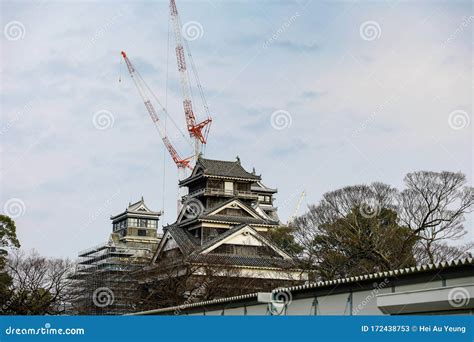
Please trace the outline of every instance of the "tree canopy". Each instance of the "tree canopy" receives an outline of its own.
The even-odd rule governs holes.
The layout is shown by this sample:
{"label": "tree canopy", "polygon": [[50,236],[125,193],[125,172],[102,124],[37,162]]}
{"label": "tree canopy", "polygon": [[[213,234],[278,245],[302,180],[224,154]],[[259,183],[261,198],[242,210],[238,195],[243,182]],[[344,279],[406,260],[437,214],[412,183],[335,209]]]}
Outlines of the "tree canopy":
{"label": "tree canopy", "polygon": [[368,185],[359,185],[349,186],[326,193],[318,204],[309,206],[306,213],[296,218],[291,225],[293,229],[277,231],[272,236],[273,240],[285,249],[289,247],[302,261],[303,266],[309,266],[319,277],[328,279],[336,277],[354,275],[404,267],[423,262],[438,262],[466,256],[473,244],[467,244],[454,246],[452,242],[463,237],[466,233],[463,223],[466,215],[474,209],[474,189],[467,185],[466,177],[462,173],[418,171],[405,175],[405,188],[400,190],[379,182]]}

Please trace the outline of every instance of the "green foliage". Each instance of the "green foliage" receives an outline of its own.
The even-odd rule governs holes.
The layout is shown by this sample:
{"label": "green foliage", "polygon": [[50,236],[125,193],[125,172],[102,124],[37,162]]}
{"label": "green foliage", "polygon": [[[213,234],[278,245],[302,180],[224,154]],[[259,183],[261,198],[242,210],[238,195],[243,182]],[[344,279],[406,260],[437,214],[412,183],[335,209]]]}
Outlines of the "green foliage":
{"label": "green foliage", "polygon": [[12,285],[12,280],[11,276],[7,273],[5,269],[6,263],[6,257],[8,253],[7,248],[16,247],[20,247],[20,244],[16,236],[16,227],[14,221],[9,217],[4,215],[0,215],[0,303],[2,303],[2,307],[0,307],[0,313],[4,312],[6,308],[3,307],[4,303],[8,303],[12,295],[11,287]]}
{"label": "green foliage", "polygon": [[413,250],[416,240],[408,227],[400,226],[397,222],[397,213],[390,209],[384,208],[369,215],[365,214],[360,208],[353,208],[349,214],[333,222],[321,226],[313,242],[320,259],[317,267],[319,275],[325,279],[358,275],[374,272],[390,270],[415,265]]}
{"label": "green foliage", "polygon": [[52,314],[55,312],[52,308],[52,297],[51,293],[47,289],[40,288],[30,291],[21,289],[17,289],[13,292],[9,301],[9,305],[6,311],[7,314],[24,315],[41,315]]}
{"label": "green foliage", "polygon": [[295,238],[292,233],[293,233],[293,229],[291,227],[281,226],[280,227],[269,230],[267,234],[268,238],[271,240],[279,247],[284,251],[291,256],[295,256],[299,255],[302,251],[303,247],[298,244],[295,240]]}
{"label": "green foliage", "polygon": [[16,247],[19,248],[20,244],[17,238],[16,233],[16,229],[15,222],[9,217],[4,215],[0,215],[0,258],[6,256],[7,252],[6,248]]}

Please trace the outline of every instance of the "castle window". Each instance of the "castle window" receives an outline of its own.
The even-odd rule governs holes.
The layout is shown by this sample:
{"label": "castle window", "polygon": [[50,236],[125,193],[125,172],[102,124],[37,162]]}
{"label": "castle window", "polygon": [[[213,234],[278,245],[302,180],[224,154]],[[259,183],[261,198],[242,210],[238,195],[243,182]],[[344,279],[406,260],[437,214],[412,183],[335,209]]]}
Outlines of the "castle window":
{"label": "castle window", "polygon": [[147,226],[147,220],[145,219],[138,219],[138,227],[141,227],[146,228]]}
{"label": "castle window", "polygon": [[224,189],[225,193],[233,193],[234,189],[234,183],[232,182],[225,182],[224,185]]}
{"label": "castle window", "polygon": [[138,236],[146,236],[147,234],[146,235],[146,230],[144,229],[138,229]]}
{"label": "castle window", "polygon": [[250,189],[250,184],[246,183],[236,183],[235,185],[237,190],[242,191],[249,191]]}
{"label": "castle window", "polygon": [[260,202],[264,202],[265,198],[265,196],[261,195],[258,196],[258,201]]}
{"label": "castle window", "polygon": [[148,222],[147,227],[150,228],[157,228],[157,220],[148,220]]}
{"label": "castle window", "polygon": [[137,227],[137,219],[135,218],[129,218],[128,221],[128,226],[131,227]]}

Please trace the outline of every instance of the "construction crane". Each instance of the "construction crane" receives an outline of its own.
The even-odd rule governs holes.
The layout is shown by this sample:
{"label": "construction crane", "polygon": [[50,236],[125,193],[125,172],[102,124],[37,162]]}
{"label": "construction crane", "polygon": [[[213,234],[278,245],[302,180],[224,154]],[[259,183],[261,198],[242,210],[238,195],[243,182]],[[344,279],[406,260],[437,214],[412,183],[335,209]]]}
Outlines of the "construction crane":
{"label": "construction crane", "polygon": [[287,225],[291,223],[297,216],[297,214],[299,210],[303,200],[304,199],[306,194],[305,190],[303,190],[299,198],[293,214],[288,218]]}
{"label": "construction crane", "polygon": [[203,145],[206,143],[209,130],[212,120],[204,95],[202,87],[199,80],[189,48],[187,45],[187,53],[190,60],[192,69],[203,104],[207,115],[206,119],[199,123],[197,123],[196,115],[193,110],[193,106],[191,98],[191,90],[186,62],[181,29],[181,23],[176,5],[175,0],[170,0],[170,15],[174,30],[176,45],[176,52],[178,71],[179,71],[183,97],[183,104],[185,117],[186,121],[187,129],[191,138],[194,142],[194,158],[197,159],[202,150]]}
{"label": "construction crane", "polygon": [[192,169],[190,162],[191,157],[185,158],[181,158],[168,137],[165,130],[162,126],[156,111],[147,95],[147,91],[153,95],[157,101],[164,113],[167,114],[166,110],[151,92],[151,90],[131,62],[124,51],[121,52],[123,59],[124,59],[131,77],[140,95],[151,118],[156,127],[165,146],[172,158],[178,168],[179,178],[184,180],[186,168]]}

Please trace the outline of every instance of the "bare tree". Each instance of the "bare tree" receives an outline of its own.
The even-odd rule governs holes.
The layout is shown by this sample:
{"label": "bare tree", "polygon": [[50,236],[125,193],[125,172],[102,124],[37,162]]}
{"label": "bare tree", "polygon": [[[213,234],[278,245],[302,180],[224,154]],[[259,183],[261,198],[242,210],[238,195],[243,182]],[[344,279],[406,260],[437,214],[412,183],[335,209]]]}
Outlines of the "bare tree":
{"label": "bare tree", "polygon": [[[466,185],[466,178],[464,174],[444,171],[438,172],[419,171],[407,174],[404,180],[407,187],[399,196],[400,200],[399,216],[402,223],[412,229],[413,234],[419,237],[420,249],[424,251],[429,261],[433,262],[442,258],[440,251],[447,251],[447,247],[439,248],[445,246],[444,242],[450,240],[458,240],[466,234],[463,224],[465,214],[470,213],[474,205],[474,191],[472,187]],[[446,259],[452,254],[448,252]]]}
{"label": "bare tree", "polygon": [[436,242],[431,245],[430,253],[428,255],[426,248],[421,244],[415,246],[414,253],[416,258],[418,262],[423,264],[432,263],[436,263],[444,261],[454,260],[467,257],[472,257],[472,251],[474,246],[474,242],[469,242],[461,245],[453,246],[449,245],[445,242]]}
{"label": "bare tree", "polygon": [[[362,185],[350,186],[330,192],[324,194],[320,204],[309,206],[309,211],[303,215],[299,217],[292,223],[295,227],[294,232],[295,240],[303,249],[300,256],[304,262],[308,267],[316,265],[321,263],[324,257],[321,253],[320,246],[315,244],[315,240],[324,235],[322,229],[337,222],[344,222],[348,229],[360,236],[364,233],[363,227],[367,218],[372,218],[377,216],[383,208],[392,210],[396,208],[397,190],[383,183],[374,183],[370,185]],[[355,210],[359,211],[360,215],[352,215],[350,220],[345,219]],[[343,237],[336,235],[333,237],[342,241]]]}
{"label": "bare tree", "polygon": [[10,304],[5,311],[10,314],[33,315],[56,315],[65,313],[69,306],[72,296],[70,275],[73,270],[73,263],[66,259],[50,259],[40,256],[37,252],[33,251],[27,254],[19,250],[17,250],[8,258],[7,269],[13,280],[13,289]]}
{"label": "bare tree", "polygon": [[[324,194],[320,203],[309,207],[309,211],[293,221],[295,242],[303,248],[300,254],[304,266],[317,268],[319,276],[327,278],[341,276],[355,272],[367,272],[390,268],[405,267],[415,262],[436,262],[466,256],[473,245],[453,246],[449,242],[459,239],[466,234],[463,224],[465,214],[471,212],[473,207],[473,188],[466,185],[466,178],[462,173],[421,171],[409,174],[404,178],[407,188],[401,192],[385,184],[379,183],[364,185],[349,186]],[[392,254],[396,250],[399,256]]]}
{"label": "bare tree", "polygon": [[282,270],[283,275],[287,280],[264,279],[254,274],[249,273],[243,274],[241,270],[227,261],[215,256],[209,256],[208,260],[197,262],[191,258],[181,257],[177,258],[172,261],[168,260],[145,268],[139,272],[138,276],[142,278],[143,290],[142,296],[138,301],[142,310],[176,306],[214,299],[246,294],[254,292],[269,291],[278,286],[300,284],[301,281],[292,279],[290,271]]}

